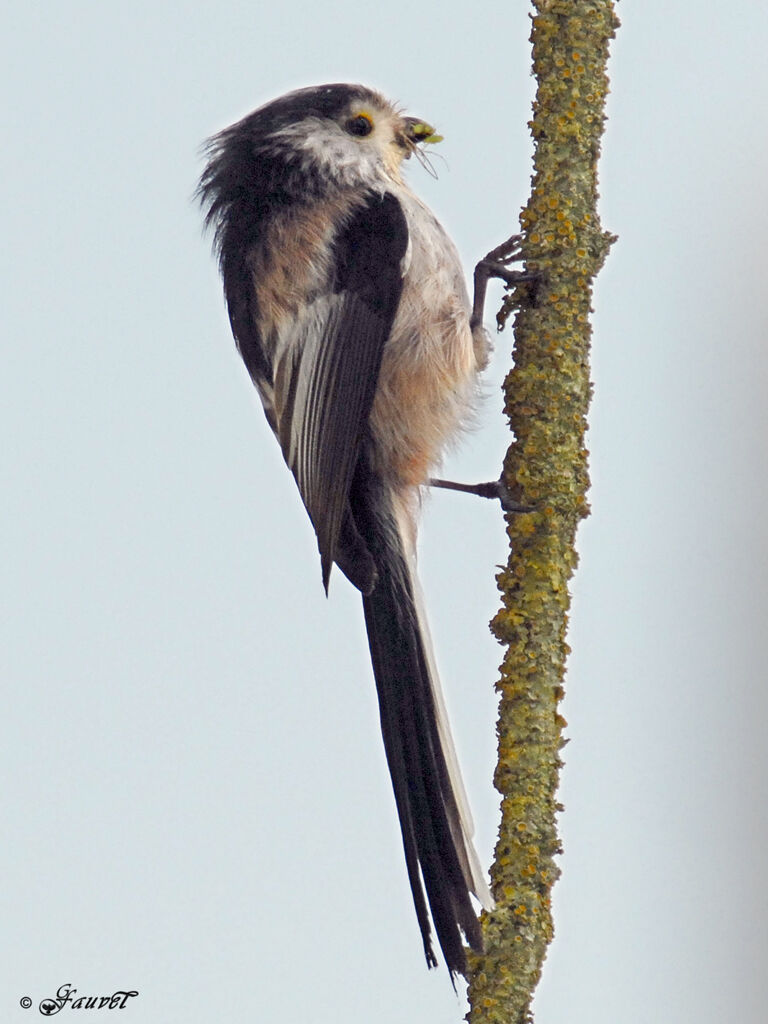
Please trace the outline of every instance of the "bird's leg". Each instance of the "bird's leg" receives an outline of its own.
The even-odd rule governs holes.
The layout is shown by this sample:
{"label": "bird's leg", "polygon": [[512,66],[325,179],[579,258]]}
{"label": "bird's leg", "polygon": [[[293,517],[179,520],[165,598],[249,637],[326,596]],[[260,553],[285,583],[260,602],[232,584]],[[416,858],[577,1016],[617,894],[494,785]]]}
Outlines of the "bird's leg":
{"label": "bird's leg", "polygon": [[477,263],[474,273],[474,295],[471,322],[472,328],[481,326],[484,318],[484,309],[488,280],[492,277],[500,278],[508,285],[538,281],[538,275],[534,273],[509,269],[509,264],[522,261],[523,257],[520,245],[523,236],[518,234],[512,236],[489,253]]}
{"label": "bird's leg", "polygon": [[430,486],[444,489],[448,489],[476,495],[485,498],[499,500],[503,509],[507,512],[514,513],[523,513],[535,511],[535,506],[524,505],[515,501],[511,496],[508,488],[502,479],[476,484],[465,484],[433,478],[429,482]]}
{"label": "bird's leg", "polygon": [[[474,274],[474,298],[470,324],[473,329],[483,326],[484,309],[488,280],[492,277],[500,278],[510,285],[526,282],[534,282],[538,280],[538,275],[530,272],[510,270],[509,264],[523,260],[520,244],[523,236],[519,235],[512,236],[485,256],[476,266]],[[512,498],[508,488],[502,479],[478,484],[465,484],[439,479],[430,479],[430,486],[474,494],[481,497],[500,500],[503,510],[513,513],[522,513],[534,511],[534,507],[518,503]]]}

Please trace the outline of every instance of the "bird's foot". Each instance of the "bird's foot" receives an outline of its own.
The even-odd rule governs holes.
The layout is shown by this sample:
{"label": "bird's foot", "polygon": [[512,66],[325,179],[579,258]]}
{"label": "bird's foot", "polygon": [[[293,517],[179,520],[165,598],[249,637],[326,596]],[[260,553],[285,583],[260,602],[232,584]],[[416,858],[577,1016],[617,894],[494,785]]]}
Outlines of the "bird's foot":
{"label": "bird's foot", "polygon": [[523,236],[516,233],[492,250],[476,264],[474,275],[474,296],[471,323],[473,327],[481,325],[483,321],[485,300],[488,280],[492,278],[502,279],[509,287],[524,283],[536,284],[540,279],[540,275],[532,271],[510,269],[510,264],[523,261],[521,245]]}
{"label": "bird's foot", "polygon": [[466,484],[434,478],[429,481],[429,486],[473,494],[488,499],[498,499],[505,512],[514,513],[527,513],[535,511],[535,506],[521,504],[513,499],[507,486],[502,479],[475,484]]}

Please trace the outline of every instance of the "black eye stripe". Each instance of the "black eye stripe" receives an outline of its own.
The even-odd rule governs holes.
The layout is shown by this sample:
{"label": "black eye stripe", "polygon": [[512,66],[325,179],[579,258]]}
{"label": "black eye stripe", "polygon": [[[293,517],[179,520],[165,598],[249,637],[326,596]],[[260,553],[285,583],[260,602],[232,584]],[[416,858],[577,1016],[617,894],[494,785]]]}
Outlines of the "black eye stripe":
{"label": "black eye stripe", "polygon": [[364,115],[357,115],[346,122],[345,128],[350,134],[362,137],[369,135],[373,129],[373,125],[370,119]]}

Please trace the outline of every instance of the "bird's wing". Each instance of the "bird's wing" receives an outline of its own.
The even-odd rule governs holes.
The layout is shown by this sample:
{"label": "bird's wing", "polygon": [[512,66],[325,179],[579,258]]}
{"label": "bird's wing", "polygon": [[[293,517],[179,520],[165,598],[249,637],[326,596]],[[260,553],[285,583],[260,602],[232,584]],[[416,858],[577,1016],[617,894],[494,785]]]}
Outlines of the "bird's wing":
{"label": "bird's wing", "polygon": [[277,434],[287,463],[293,473],[316,532],[321,558],[323,581],[327,589],[331,567],[339,552],[340,533],[349,531],[350,520],[345,521],[351,482],[375,393],[384,346],[389,335],[402,290],[403,262],[409,241],[405,216],[397,199],[391,193],[371,194],[346,223],[333,242],[334,264],[327,290],[310,301],[288,327],[277,348],[278,356],[273,374]]}

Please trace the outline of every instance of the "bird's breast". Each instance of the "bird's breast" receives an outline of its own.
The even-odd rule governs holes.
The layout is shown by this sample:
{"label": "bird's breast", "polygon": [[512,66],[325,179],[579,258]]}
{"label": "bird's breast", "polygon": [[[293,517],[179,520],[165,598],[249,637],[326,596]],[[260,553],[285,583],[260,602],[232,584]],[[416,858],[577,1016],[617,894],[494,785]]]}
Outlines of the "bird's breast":
{"label": "bird's breast", "polygon": [[475,403],[477,368],[470,321],[470,305],[459,257],[451,240],[430,210],[406,189],[399,196],[408,223],[410,239],[410,259],[405,273],[401,300],[384,353],[371,419],[371,427],[375,445],[375,460],[381,472],[407,485],[424,484],[441,457],[446,444],[468,418]]}

